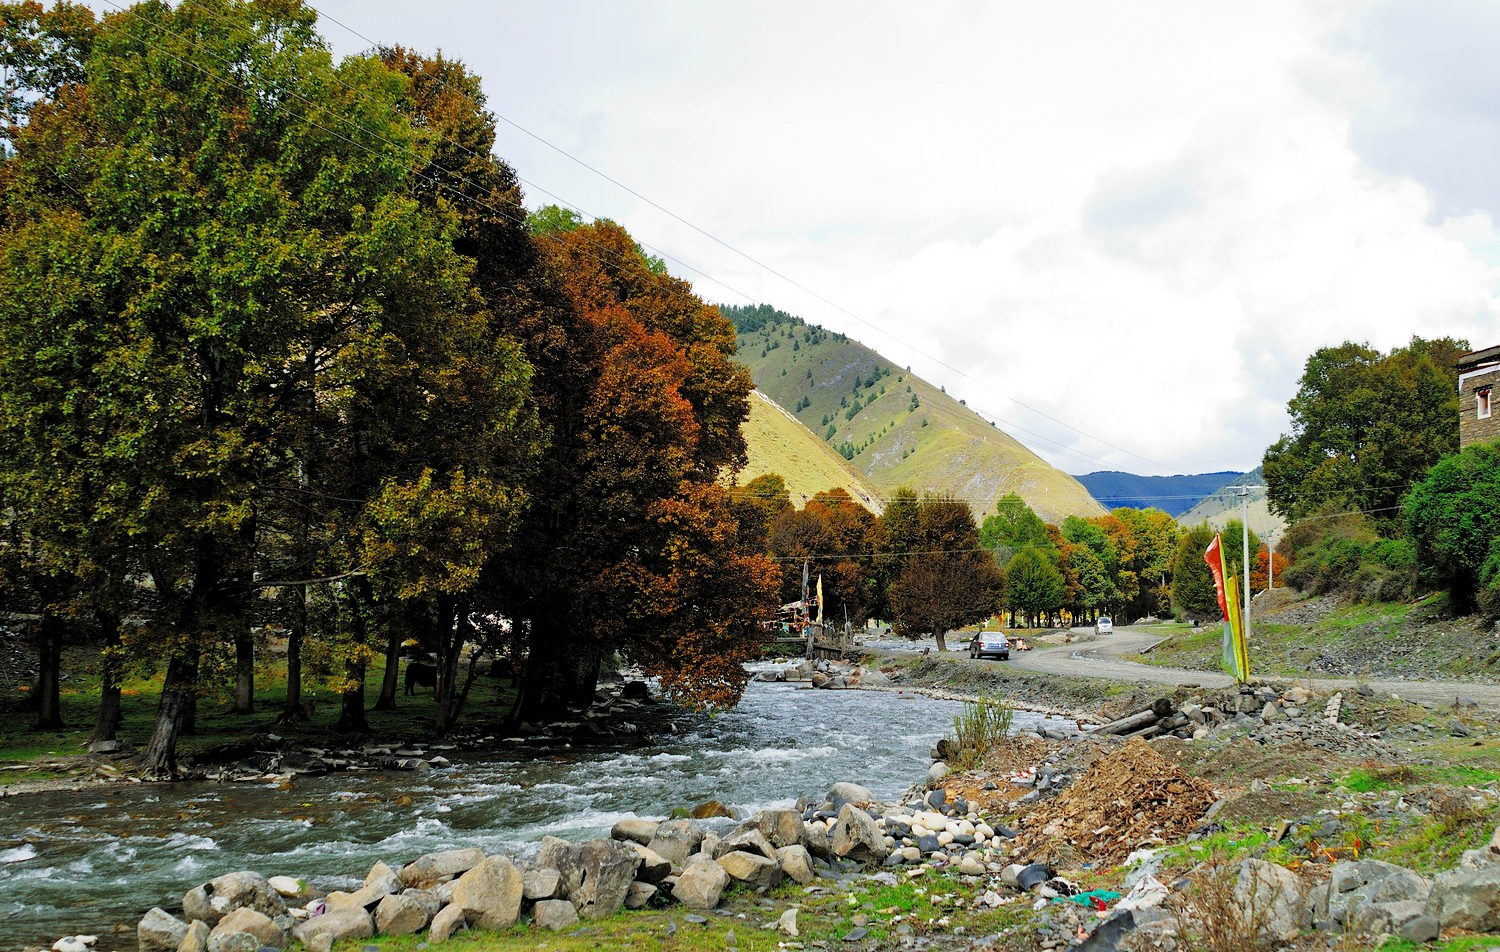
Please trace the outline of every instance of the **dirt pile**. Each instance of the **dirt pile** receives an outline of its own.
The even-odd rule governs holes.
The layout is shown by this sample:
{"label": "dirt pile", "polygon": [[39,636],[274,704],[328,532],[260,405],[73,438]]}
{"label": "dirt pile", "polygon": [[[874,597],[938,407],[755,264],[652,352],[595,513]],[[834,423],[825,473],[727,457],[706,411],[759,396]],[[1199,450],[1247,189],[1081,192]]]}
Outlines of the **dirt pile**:
{"label": "dirt pile", "polygon": [[1057,855],[1101,866],[1118,864],[1140,845],[1176,841],[1187,835],[1217,798],[1211,785],[1194,777],[1137,738],[1096,760],[1086,773],[1054,799],[1041,804],[1021,817],[1022,830],[1017,840],[1023,854],[1031,856]]}

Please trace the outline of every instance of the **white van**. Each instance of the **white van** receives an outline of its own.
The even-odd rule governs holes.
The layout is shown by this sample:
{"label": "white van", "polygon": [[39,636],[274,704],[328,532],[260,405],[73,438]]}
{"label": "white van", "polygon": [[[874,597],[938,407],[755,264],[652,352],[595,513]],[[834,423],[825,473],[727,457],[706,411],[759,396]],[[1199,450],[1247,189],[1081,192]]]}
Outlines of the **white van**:
{"label": "white van", "polygon": [[1112,633],[1113,629],[1112,617],[1108,616],[1100,616],[1096,622],[1096,634],[1101,634]]}

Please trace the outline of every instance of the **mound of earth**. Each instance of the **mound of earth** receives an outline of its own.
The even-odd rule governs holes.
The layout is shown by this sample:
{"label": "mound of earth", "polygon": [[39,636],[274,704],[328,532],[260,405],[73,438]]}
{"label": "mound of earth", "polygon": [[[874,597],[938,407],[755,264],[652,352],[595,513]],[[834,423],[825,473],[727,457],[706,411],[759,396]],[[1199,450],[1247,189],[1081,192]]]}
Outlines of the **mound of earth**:
{"label": "mound of earth", "polygon": [[1176,841],[1187,835],[1218,797],[1211,784],[1192,776],[1142,740],[1134,739],[1096,759],[1087,772],[1053,799],[1022,815],[1018,845],[1026,855],[1047,856],[1063,853],[1086,858],[1098,866],[1116,866],[1138,847]]}

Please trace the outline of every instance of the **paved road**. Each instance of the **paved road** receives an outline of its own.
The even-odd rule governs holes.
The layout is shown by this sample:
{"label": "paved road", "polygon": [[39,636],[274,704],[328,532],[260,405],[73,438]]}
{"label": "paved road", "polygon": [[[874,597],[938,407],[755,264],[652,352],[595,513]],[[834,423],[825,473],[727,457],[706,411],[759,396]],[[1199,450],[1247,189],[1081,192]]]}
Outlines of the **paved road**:
{"label": "paved road", "polygon": [[[1018,668],[1053,674],[1172,685],[1198,685],[1211,688],[1228,686],[1233,683],[1231,678],[1221,673],[1155,666],[1125,660],[1120,656],[1141,653],[1163,639],[1159,636],[1122,627],[1095,640],[1013,653],[1010,663]],[[1485,708],[1500,709],[1500,685],[1452,681],[1369,680],[1364,682],[1377,692],[1437,706],[1451,706],[1458,696],[1469,697]],[[1320,678],[1296,678],[1297,682],[1321,690],[1331,691],[1352,689],[1362,682],[1350,679]]]}

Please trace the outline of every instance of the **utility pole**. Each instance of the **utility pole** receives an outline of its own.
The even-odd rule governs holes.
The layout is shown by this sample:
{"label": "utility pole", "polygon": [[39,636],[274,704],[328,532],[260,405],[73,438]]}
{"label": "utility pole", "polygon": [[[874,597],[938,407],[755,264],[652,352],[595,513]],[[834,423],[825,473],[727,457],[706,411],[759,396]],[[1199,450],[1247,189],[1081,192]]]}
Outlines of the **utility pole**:
{"label": "utility pole", "polygon": [[1245,640],[1248,644],[1251,634],[1251,596],[1249,550],[1248,501],[1250,490],[1264,490],[1264,486],[1247,486],[1239,486],[1242,503],[1242,541],[1244,585],[1243,623]]}

